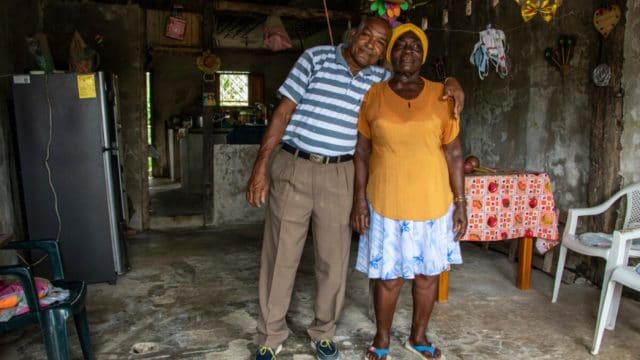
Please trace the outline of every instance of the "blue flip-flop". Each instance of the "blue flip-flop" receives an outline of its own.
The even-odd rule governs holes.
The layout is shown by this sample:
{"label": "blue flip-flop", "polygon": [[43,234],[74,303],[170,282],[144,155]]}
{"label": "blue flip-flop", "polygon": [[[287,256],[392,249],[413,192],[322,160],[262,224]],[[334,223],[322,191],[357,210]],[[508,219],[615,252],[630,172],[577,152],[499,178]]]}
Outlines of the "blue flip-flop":
{"label": "blue flip-flop", "polygon": [[389,355],[389,350],[388,348],[384,349],[380,349],[376,348],[373,346],[371,346],[365,355],[365,360],[369,360],[369,354],[372,353],[375,355],[377,360],[383,359],[381,358],[385,356],[386,356],[386,360],[391,360],[391,358]]}
{"label": "blue flip-flop", "polygon": [[[445,356],[441,353],[440,357],[436,357],[436,352],[437,348],[435,346],[425,345],[412,345],[408,340],[405,344],[405,348],[422,359],[428,360],[430,359],[445,360]],[[426,357],[423,353],[428,352],[431,357]]]}

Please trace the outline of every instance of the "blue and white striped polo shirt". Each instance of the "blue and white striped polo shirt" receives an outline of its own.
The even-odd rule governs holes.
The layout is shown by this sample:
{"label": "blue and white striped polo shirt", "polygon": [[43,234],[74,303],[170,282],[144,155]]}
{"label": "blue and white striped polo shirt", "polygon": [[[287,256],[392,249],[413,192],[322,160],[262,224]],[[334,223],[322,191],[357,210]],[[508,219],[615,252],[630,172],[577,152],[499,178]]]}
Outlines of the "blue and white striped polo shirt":
{"label": "blue and white striped polo shirt", "polygon": [[357,122],[359,109],[364,95],[374,83],[388,79],[391,73],[379,66],[370,66],[360,71],[356,76],[352,75],[341,51],[344,45],[334,46],[319,46],[308,49],[301,55],[278,91],[282,96],[286,96],[297,104],[283,137],[284,142],[306,152],[329,156],[334,156],[354,153],[357,136]]}

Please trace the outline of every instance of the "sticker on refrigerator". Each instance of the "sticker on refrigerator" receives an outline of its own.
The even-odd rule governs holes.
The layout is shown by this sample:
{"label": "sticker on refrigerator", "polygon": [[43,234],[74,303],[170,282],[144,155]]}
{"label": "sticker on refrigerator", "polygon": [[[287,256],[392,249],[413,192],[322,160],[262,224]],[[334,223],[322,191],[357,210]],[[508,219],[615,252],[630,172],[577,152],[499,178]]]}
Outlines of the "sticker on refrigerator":
{"label": "sticker on refrigerator", "polygon": [[13,79],[14,84],[30,84],[30,76],[28,75],[15,75],[14,74]]}
{"label": "sticker on refrigerator", "polygon": [[79,98],[81,99],[96,98],[96,89],[94,77],[94,74],[89,74],[87,75],[77,75],[77,81]]}

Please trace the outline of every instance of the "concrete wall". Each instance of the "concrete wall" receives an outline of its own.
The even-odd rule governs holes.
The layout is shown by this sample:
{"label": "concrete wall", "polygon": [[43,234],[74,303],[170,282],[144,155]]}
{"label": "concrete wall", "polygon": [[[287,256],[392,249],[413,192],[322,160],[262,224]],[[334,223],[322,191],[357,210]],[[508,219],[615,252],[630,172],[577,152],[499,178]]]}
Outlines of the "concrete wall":
{"label": "concrete wall", "polygon": [[50,37],[54,58],[59,68],[65,70],[68,58],[70,40],[74,31],[78,30],[87,44],[93,47],[95,34],[101,34],[104,39],[102,47],[99,51],[101,56],[100,70],[117,74],[119,78],[120,100],[120,111],[122,130],[122,142],[121,147],[125,168],[125,183],[131,207],[129,226],[136,229],[142,229],[148,220],[148,200],[146,164],[147,154],[146,138],[145,97],[143,63],[143,49],[144,13],[138,5],[107,5],[92,3],[62,3],[55,1],[48,1],[44,10],[44,30]]}
{"label": "concrete wall", "polygon": [[[153,164],[159,168],[154,170],[154,176],[165,177],[169,176],[166,124],[174,115],[187,114],[199,114],[202,110],[202,74],[195,65],[196,57],[181,55],[154,53],[151,64],[153,75],[152,82],[154,127],[153,143],[160,154],[160,158]],[[263,50],[248,50],[218,49],[213,52],[221,58],[221,70],[228,71],[246,71],[264,74],[264,85],[265,103],[277,104],[278,100],[276,96],[277,90],[286,77],[290,69],[299,55],[297,52],[279,52],[275,53]]]}
{"label": "concrete wall", "polygon": [[[495,9],[489,1],[473,1],[473,16],[465,16],[464,1],[457,1],[449,14],[449,29],[462,31],[442,31],[433,28],[442,28],[441,6],[428,6],[416,9],[412,21],[419,24],[422,15],[427,15],[432,30],[427,31],[430,41],[428,64],[424,70],[433,76],[435,60],[443,56],[451,73],[461,81],[467,95],[466,105],[462,118],[463,136],[467,154],[476,154],[484,165],[503,168],[536,170],[548,172],[552,180],[557,206],[563,209],[586,202],[586,188],[589,166],[590,107],[588,103],[588,93],[593,54],[598,47],[597,34],[591,22],[593,3],[585,1],[567,1],[559,8],[556,19],[548,24],[538,17],[525,24],[519,13],[518,5],[512,1],[501,1]],[[468,61],[474,45],[479,39],[478,32],[485,29],[488,23],[505,31],[511,64],[510,74],[503,80],[494,71],[484,80],[480,80],[476,68]],[[570,72],[564,77],[545,61],[543,54],[545,47],[554,47],[561,33],[575,34],[578,38]]]}
{"label": "concrete wall", "polygon": [[[42,16],[37,1],[33,0],[25,1],[0,1],[0,233],[15,233],[18,238],[22,238],[19,201],[13,194],[18,194],[18,187],[15,169],[15,163],[14,142],[12,134],[12,102],[11,87],[12,79],[11,74],[21,73],[34,68],[35,64],[28,52],[25,41],[25,37],[31,35],[37,31]],[[14,262],[14,258],[8,251],[0,252],[0,264]]]}
{"label": "concrete wall", "polygon": [[214,208],[213,225],[249,224],[264,221],[264,206],[258,210],[248,205],[245,195],[247,182],[250,176],[259,146],[255,145],[214,145]]}
{"label": "concrete wall", "polygon": [[169,177],[169,166],[166,124],[173,116],[184,114],[197,114],[202,112],[202,74],[195,65],[196,57],[190,56],[182,56],[159,53],[153,53],[151,65],[152,79],[152,102],[153,144],[160,155],[159,159],[154,160],[154,170],[153,175],[157,177]]}
{"label": "concrete wall", "polygon": [[222,65],[220,70],[229,71],[247,71],[261,73],[264,75],[264,91],[265,103],[278,104],[277,89],[285,79],[289,71],[301,53],[293,52],[278,52],[274,53],[266,50],[262,51],[237,50],[229,49],[225,50],[221,49],[215,52],[220,57]]}
{"label": "concrete wall", "polygon": [[640,31],[640,2],[636,1],[627,1],[628,10],[626,17],[625,41],[624,54],[624,63],[622,79],[622,86],[624,90],[623,121],[624,126],[621,140],[622,150],[620,156],[621,172],[625,185],[640,181],[640,162],[639,158],[640,150],[640,77],[637,76],[640,72]]}

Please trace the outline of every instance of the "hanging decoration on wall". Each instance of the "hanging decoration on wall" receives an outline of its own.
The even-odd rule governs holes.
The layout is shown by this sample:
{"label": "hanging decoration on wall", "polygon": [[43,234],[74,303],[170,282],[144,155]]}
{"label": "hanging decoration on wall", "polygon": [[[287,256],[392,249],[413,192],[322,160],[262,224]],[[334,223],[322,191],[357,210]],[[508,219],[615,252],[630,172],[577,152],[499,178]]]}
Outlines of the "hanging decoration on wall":
{"label": "hanging decoration on wall", "polygon": [[448,25],[448,9],[444,8],[442,11],[442,26],[444,27]]}
{"label": "hanging decoration on wall", "polygon": [[280,16],[270,15],[265,20],[263,31],[263,42],[265,47],[275,52],[285,50],[291,48],[292,46],[290,39]]}
{"label": "hanging decoration on wall", "polygon": [[561,5],[562,1],[558,0],[515,0],[521,7],[521,15],[524,21],[527,22],[534,18],[538,13],[546,22],[550,22],[557,12],[557,8]]}
{"label": "hanging decoration on wall", "polygon": [[371,12],[378,15],[388,21],[392,28],[394,28],[401,23],[396,19],[401,15],[402,11],[408,10],[411,4],[411,0],[370,0],[371,3],[370,8]]}
{"label": "hanging decoration on wall", "polygon": [[473,7],[472,0],[466,0],[465,13],[466,16],[470,16],[472,15],[472,11]]}
{"label": "hanging decoration on wall", "polygon": [[593,21],[595,28],[603,35],[606,39],[619,21],[621,17],[621,11],[619,5],[607,5],[605,2],[605,5],[594,12],[594,16]]}
{"label": "hanging decoration on wall", "polygon": [[611,69],[609,65],[603,63],[599,65],[593,70],[592,74],[592,78],[595,85],[601,87],[608,86],[609,82],[611,78]]}
{"label": "hanging decoration on wall", "polygon": [[560,71],[563,76],[568,74],[570,67],[570,62],[573,56],[577,38],[576,36],[572,35],[561,34],[558,38],[556,49],[549,47],[545,49],[544,56],[548,63],[554,66]]}
{"label": "hanging decoration on wall", "polygon": [[79,73],[87,73],[96,71],[100,64],[100,54],[94,49],[86,44],[77,29],[73,34],[69,51],[69,66],[70,70]]}
{"label": "hanging decoration on wall", "polygon": [[171,14],[167,19],[165,31],[165,36],[177,40],[184,40],[186,32],[187,21],[182,15],[182,5],[174,5]]}
{"label": "hanging decoration on wall", "polygon": [[486,30],[480,32],[480,39],[475,45],[470,57],[470,62],[476,66],[478,70],[478,74],[481,80],[487,76],[492,66],[495,68],[496,72],[500,78],[505,78],[509,72],[509,65],[506,53],[506,38],[503,31],[494,28],[489,24]]}
{"label": "hanging decoration on wall", "polygon": [[215,55],[210,53],[209,51],[205,51],[202,55],[197,58],[196,63],[199,70],[205,74],[209,75],[213,75],[220,69],[221,65],[221,61],[219,57]]}

